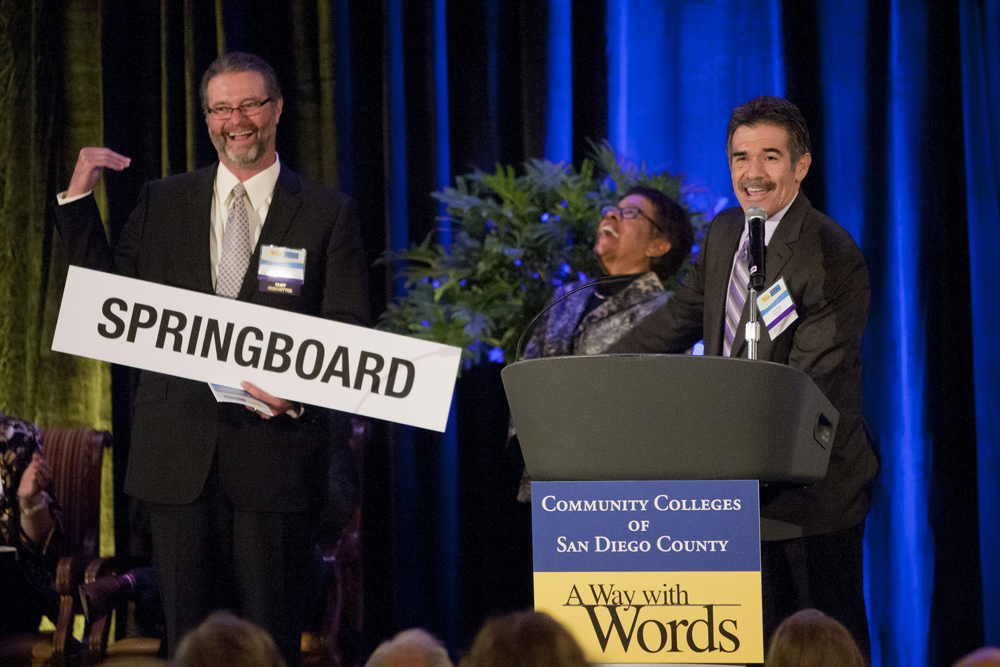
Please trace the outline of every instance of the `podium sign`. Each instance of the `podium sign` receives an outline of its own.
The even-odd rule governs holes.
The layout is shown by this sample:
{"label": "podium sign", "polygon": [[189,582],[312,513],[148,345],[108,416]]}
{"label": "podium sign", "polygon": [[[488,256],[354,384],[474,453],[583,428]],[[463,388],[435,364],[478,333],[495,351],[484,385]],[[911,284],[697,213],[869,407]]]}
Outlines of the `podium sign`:
{"label": "podium sign", "polygon": [[722,664],[763,663],[758,488],[758,481],[726,480],[718,481],[640,481],[532,482],[532,518],[535,610],[547,613],[567,627],[583,648],[588,662],[599,664],[699,663]]}

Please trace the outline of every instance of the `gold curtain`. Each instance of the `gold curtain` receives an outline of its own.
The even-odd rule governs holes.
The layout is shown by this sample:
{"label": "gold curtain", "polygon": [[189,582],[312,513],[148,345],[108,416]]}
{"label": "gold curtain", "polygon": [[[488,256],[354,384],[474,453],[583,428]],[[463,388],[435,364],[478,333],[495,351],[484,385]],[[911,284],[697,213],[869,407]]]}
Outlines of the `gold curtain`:
{"label": "gold curtain", "polygon": [[331,185],[338,184],[334,84],[334,44],[330,0],[309,1],[294,0],[291,4],[294,59],[297,73],[296,90],[284,93],[294,95],[298,101],[298,124],[299,170],[317,181]]}
{"label": "gold curtain", "polygon": [[[99,0],[74,0],[61,5],[65,13],[55,21],[52,3],[0,0],[0,207],[0,410],[48,426],[83,424],[110,430],[110,376],[108,364],[52,352],[51,344],[67,266],[45,218],[50,170],[69,175],[76,156],[74,147],[102,143],[100,4]],[[53,120],[58,107],[63,107],[68,121],[64,129],[54,134]],[[50,79],[57,72],[66,73],[62,86]],[[56,103],[49,92],[62,90],[63,99]],[[103,188],[97,187],[98,202],[105,209]],[[63,51],[53,51],[53,42],[62,45]],[[65,137],[65,142],[54,141],[55,136]]]}

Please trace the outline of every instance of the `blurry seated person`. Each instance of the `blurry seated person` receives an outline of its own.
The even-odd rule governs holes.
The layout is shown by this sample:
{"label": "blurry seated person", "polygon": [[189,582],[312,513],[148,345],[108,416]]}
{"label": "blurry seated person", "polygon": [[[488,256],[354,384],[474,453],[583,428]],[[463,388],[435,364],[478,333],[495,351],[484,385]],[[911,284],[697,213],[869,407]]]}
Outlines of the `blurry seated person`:
{"label": "blurry seated person", "polygon": [[400,633],[379,645],[365,664],[365,667],[454,667],[443,644],[427,631],[420,628],[411,628]]}
{"label": "blurry seated person", "polygon": [[215,611],[196,628],[188,632],[181,641],[173,663],[178,667],[286,667],[271,636],[263,629],[226,611]]}
{"label": "blurry seated person", "polygon": [[527,610],[487,620],[477,634],[468,654],[459,662],[459,667],[588,667],[582,650],[570,632],[554,619],[543,613]]}
{"label": "blurry seated person", "polygon": [[[608,276],[627,276],[633,278],[591,286],[574,293],[552,306],[538,321],[524,355],[525,359],[571,355],[601,354],[648,315],[664,304],[672,293],[665,290],[664,283],[675,274],[689,255],[693,241],[693,232],[688,215],[681,206],[658,190],[642,186],[630,188],[618,206],[605,206],[594,250]],[[525,473],[518,495],[519,501],[530,501],[530,478]],[[556,288],[553,301],[579,287],[582,283],[570,283]]]}
{"label": "blurry seated person", "polygon": [[54,588],[54,575],[60,554],[61,529],[59,509],[52,496],[51,468],[43,459],[39,431],[34,424],[9,417],[0,412],[0,552],[0,635],[37,632],[43,613],[54,621],[59,614],[59,598]]}
{"label": "blurry seated person", "polygon": [[992,646],[988,646],[976,650],[964,656],[953,665],[953,667],[1000,667],[1000,648]]}
{"label": "blurry seated person", "polygon": [[775,631],[771,639],[764,667],[865,667],[867,663],[851,634],[843,624],[818,610],[809,608],[797,612],[784,620]]}

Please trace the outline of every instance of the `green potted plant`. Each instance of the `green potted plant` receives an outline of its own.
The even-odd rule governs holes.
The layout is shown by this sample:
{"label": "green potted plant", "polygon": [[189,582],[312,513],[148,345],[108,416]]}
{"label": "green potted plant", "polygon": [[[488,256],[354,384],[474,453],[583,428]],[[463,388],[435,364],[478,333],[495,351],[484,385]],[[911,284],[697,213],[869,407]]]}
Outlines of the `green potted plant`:
{"label": "green potted plant", "polygon": [[[378,321],[380,329],[461,347],[467,366],[485,359],[496,362],[514,361],[516,343],[523,329],[550,298],[556,286],[601,274],[593,249],[603,206],[617,203],[631,185],[654,187],[682,204],[682,177],[663,172],[647,174],[646,167],[618,157],[607,142],[592,145],[592,155],[577,169],[571,164],[535,159],[525,162],[522,175],[517,175],[513,166],[498,165],[492,174],[478,170],[456,178],[456,185],[431,194],[446,206],[446,219],[451,223],[452,243],[447,248],[438,243],[433,232],[422,242],[398,253],[387,253],[381,261],[399,267],[405,279],[405,293],[397,297]],[[692,212],[697,245],[706,223],[701,212]],[[677,276],[666,287],[671,289]]]}

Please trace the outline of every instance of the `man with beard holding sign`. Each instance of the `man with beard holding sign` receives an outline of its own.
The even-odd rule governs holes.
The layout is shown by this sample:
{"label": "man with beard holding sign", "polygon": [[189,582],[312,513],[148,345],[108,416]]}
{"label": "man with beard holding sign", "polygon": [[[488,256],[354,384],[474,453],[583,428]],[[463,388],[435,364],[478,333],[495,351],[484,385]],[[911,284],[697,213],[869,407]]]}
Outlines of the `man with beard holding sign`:
{"label": "man with beard holding sign", "polygon": [[[67,191],[59,196],[56,214],[59,231],[71,263],[139,279],[357,325],[368,324],[367,276],[354,202],[333,189],[306,180],[279,163],[274,139],[284,103],[275,72],[264,60],[250,54],[230,53],[214,61],[202,78],[201,95],[205,120],[220,161],[208,168],[146,183],[116,246],[110,249],[91,190],[103,168],[125,169],[130,159],[104,148],[83,148]],[[142,370],[134,398],[131,447],[124,489],[150,506],[155,564],[160,575],[171,655],[181,637],[219,607],[231,609],[271,633],[288,665],[298,664],[304,580],[315,546],[314,519],[324,505],[332,447],[347,447],[348,422],[345,415],[277,398],[246,382],[244,388],[269,406],[274,418],[238,405],[216,402],[208,384]],[[297,294],[262,291],[256,273],[263,245],[305,251],[304,281]]]}
{"label": "man with beard holding sign", "polygon": [[865,260],[849,233],[813,207],[799,188],[811,165],[808,130],[799,110],[784,98],[758,97],[734,109],[729,125],[727,152],[735,192],[741,207],[724,210],[712,222],[693,271],[665,305],[645,319],[607,352],[612,353],[679,353],[703,339],[706,355],[748,356],[743,324],[748,320],[746,251],[749,231],[744,212],[756,205],[765,209],[766,277],[764,296],[777,286],[786,287],[791,304],[776,310],[774,319],[763,318],[758,358],[788,365],[807,373],[841,414],[825,480],[807,487],[761,488],[762,588],[765,642],[783,619],[799,609],[815,607],[842,622],[850,630],[866,655],[871,654],[863,589],[863,540],[865,520],[879,466],[874,444],[862,414],[861,348],[871,294]]}

